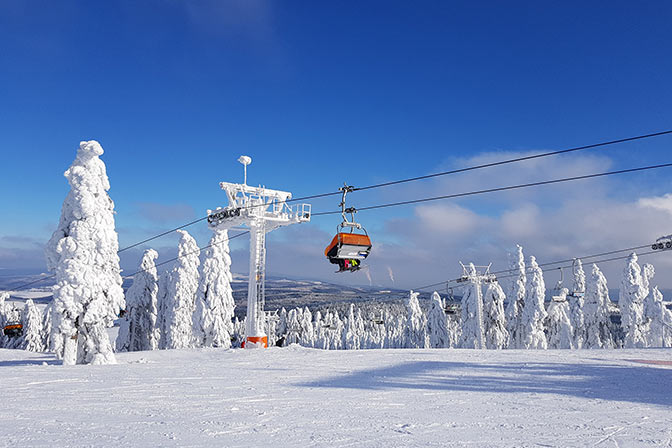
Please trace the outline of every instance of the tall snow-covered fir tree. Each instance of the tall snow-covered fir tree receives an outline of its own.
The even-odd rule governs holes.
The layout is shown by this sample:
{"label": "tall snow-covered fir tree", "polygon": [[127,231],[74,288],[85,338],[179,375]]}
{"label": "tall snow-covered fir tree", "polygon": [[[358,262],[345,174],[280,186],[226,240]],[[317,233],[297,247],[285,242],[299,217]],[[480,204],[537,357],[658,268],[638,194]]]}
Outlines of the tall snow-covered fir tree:
{"label": "tall snow-covered fir tree", "polygon": [[586,289],[586,276],[580,259],[576,259],[574,263],[573,276],[573,282],[572,293],[567,296],[570,312],[570,320],[573,330],[573,348],[582,348],[584,342],[586,338],[585,323],[583,307],[584,307],[584,300]]}
{"label": "tall snow-covered fir tree", "polygon": [[447,324],[447,317],[444,310],[444,305],[442,300],[438,293],[434,292],[432,295],[432,299],[427,319],[427,330],[429,337],[430,348],[446,348],[450,346]]}
{"label": "tall snow-covered fir tree", "polygon": [[343,333],[343,345],[345,349],[349,350],[353,350],[360,349],[360,340],[361,334],[359,330],[359,326],[356,317],[354,308],[354,304],[350,304],[344,335]]}
{"label": "tall snow-covered fir tree", "polygon": [[621,313],[621,324],[624,335],[624,348],[641,348],[646,347],[646,341],[644,315],[644,308],[645,288],[641,268],[637,262],[638,258],[635,252],[628,257],[621,282],[621,287],[619,293],[619,306]]}
{"label": "tall snow-covered fir tree", "polygon": [[530,349],[547,349],[547,340],[544,331],[543,323],[547,316],[544,303],[546,290],[542,271],[537,262],[535,256],[530,256],[529,267],[529,282],[527,288],[523,310],[521,323],[523,348]]}
{"label": "tall snow-covered fir tree", "polygon": [[464,291],[461,302],[461,325],[462,329],[461,342],[461,347],[465,348],[486,349],[483,321],[483,299],[481,285],[481,281],[472,262],[471,262],[468,267],[468,280],[464,287]]}
{"label": "tall snow-covered fir tree", "polygon": [[645,317],[648,322],[647,343],[648,347],[672,347],[672,312],[667,309],[663,301],[663,296],[657,286],[650,289],[649,293],[645,300]]}
{"label": "tall snow-covered fir tree", "polygon": [[195,311],[195,303],[199,282],[199,255],[200,251],[196,242],[185,230],[177,230],[182,235],[178,247],[178,259],[169,277],[169,282],[166,287],[165,316],[164,328],[166,333],[162,337],[164,341],[164,349],[177,349],[188,348],[194,346],[193,333],[193,315]]}
{"label": "tall snow-covered fir tree", "polygon": [[205,257],[201,266],[201,274],[196,303],[196,312],[194,316],[194,333],[197,346],[229,348],[231,344],[232,321],[234,314],[235,303],[233,298],[231,285],[232,277],[230,269],[231,265],[231,259],[229,254],[228,229],[213,229],[213,235],[205,252]]}
{"label": "tall snow-covered fir tree", "polygon": [[313,324],[313,318],[312,314],[309,309],[305,307],[302,313],[301,318],[299,323],[301,328],[301,333],[300,344],[305,347],[315,347],[315,334]]}
{"label": "tall snow-covered fir tree", "polygon": [[591,274],[587,286],[583,309],[585,330],[585,339],[583,348],[593,349],[602,348],[613,348],[614,344],[613,337],[611,333],[610,324],[609,307],[610,301],[607,281],[597,265],[593,264]]}
{"label": "tall snow-covered fir tree", "polygon": [[521,319],[526,293],[526,288],[527,278],[523,250],[521,246],[517,244],[515,252],[509,253],[510,267],[511,274],[513,278],[508,296],[508,302],[506,310],[506,316],[507,328],[509,335],[509,348],[523,348],[522,337],[522,326]]}
{"label": "tall snow-covered fir tree", "polygon": [[59,224],[46,247],[47,267],[55,273],[56,281],[53,292],[54,311],[59,317],[53,321],[52,338],[59,338],[57,356],[62,358],[64,364],[108,364],[116,362],[106,329],[112,325],[120,310],[124,308],[124,298],[117,251],[118,243],[114,220],[114,204],[107,192],[110,187],[105,166],[99,156],[103,154],[103,149],[97,141],[81,142],[74,162],[65,174],[71,188],[63,204]]}
{"label": "tall snow-covered fir tree", "polygon": [[301,333],[301,328],[300,317],[297,309],[293,307],[287,314],[287,330],[285,342],[285,345],[296,344],[300,343]]}
{"label": "tall snow-covered fir tree", "polygon": [[420,306],[418,299],[420,293],[410,291],[408,301],[406,302],[407,310],[407,315],[405,333],[406,347],[411,348],[427,348],[429,344],[427,332],[427,319]]}
{"label": "tall snow-covered fir tree", "polygon": [[487,349],[502,349],[507,347],[509,342],[509,334],[506,328],[506,324],[504,308],[504,302],[506,298],[502,288],[496,280],[488,284],[484,299],[483,315],[485,340]]}
{"label": "tall snow-covered fir tree", "polygon": [[143,255],[138,272],[134,276],[133,282],[126,294],[126,313],[120,324],[118,336],[116,342],[116,350],[120,352],[125,351],[133,351],[154,350],[158,348],[158,330],[157,326],[158,310],[158,276],[155,264],[158,254],[154,249],[147,249]]}
{"label": "tall snow-covered fir tree", "polygon": [[562,288],[558,300],[552,300],[549,304],[547,312],[547,316],[545,324],[547,332],[547,340],[548,348],[555,349],[571,349],[576,348],[573,329],[570,317],[570,304],[567,302],[568,288]]}
{"label": "tall snow-covered fir tree", "polygon": [[36,352],[40,352],[44,351],[44,339],[42,323],[42,316],[40,311],[31,299],[28,299],[25,306],[22,317],[23,329],[23,334],[21,344],[21,348],[28,351]]}

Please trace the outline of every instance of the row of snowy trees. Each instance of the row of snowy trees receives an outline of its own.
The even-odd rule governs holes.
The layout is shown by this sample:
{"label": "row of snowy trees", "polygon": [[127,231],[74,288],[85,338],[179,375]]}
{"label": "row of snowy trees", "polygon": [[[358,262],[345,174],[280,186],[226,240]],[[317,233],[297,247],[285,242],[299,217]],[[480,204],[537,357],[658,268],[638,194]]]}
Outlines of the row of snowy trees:
{"label": "row of snowy trees", "polygon": [[155,264],[158,253],[150,249],[145,252],[140,267],[126,296],[126,313],[121,323],[116,345],[117,351],[129,351],[199,347],[230,347],[233,328],[234,301],[230,284],[231,280],[228,231],[216,228],[201,261],[197,242],[185,231],[179,230],[181,237],[178,247],[178,260],[174,267],[159,278]]}
{"label": "row of snowy trees", "polygon": [[[333,311],[312,314],[308,308],[279,311],[279,322],[270,326],[269,334],[277,339],[285,338],[284,342],[325,349],[402,348],[444,348],[449,347],[498,349],[509,348],[538,349],[612,348],[621,347],[672,347],[672,313],[666,308],[659,288],[648,288],[654,272],[652,265],[638,266],[635,253],[628,257],[622,281],[619,304],[622,310],[622,328],[615,327],[611,320],[610,301],[606,279],[596,264],[592,266],[591,275],[587,277],[580,260],[576,261],[572,289],[562,288],[546,306],[546,289],[541,269],[533,256],[525,265],[522,249],[518,246],[512,257],[511,299],[505,311],[506,295],[498,282],[489,280],[483,294],[483,276],[478,275],[472,264],[468,268],[468,279],[462,295],[461,316],[457,320],[444,313],[445,304],[436,292],[432,296],[431,303],[426,314],[420,305],[417,293],[411,292],[406,304],[406,314],[370,313],[366,318],[358,307],[351,305],[346,316]],[[244,328],[239,323],[234,328]]]}
{"label": "row of snowy trees", "polygon": [[[402,313],[382,304],[366,313],[352,303],[345,313],[332,310],[311,312],[308,308],[283,309],[268,324],[269,341],[325,349],[409,348],[571,348],[672,347],[672,313],[666,309],[660,291],[649,287],[655,269],[649,264],[639,267],[635,253],[628,258],[623,276],[619,303],[622,311],[622,329],[615,328],[611,321],[607,281],[598,267],[593,264],[591,275],[587,277],[579,260],[576,264],[571,294],[565,287],[545,306],[546,290],[541,270],[533,256],[525,266],[522,250],[519,246],[512,259],[511,297],[505,313],[506,295],[497,281],[487,281],[484,286],[473,265],[468,266],[468,280],[464,288],[460,316],[446,315],[444,301],[435,291],[428,305],[421,306],[418,293],[411,292]],[[152,250],[145,251],[139,271],[127,293],[127,308],[116,343],[118,351],[154,350],[159,348],[230,347],[231,342],[244,340],[244,323],[233,319],[233,303],[227,233],[220,230],[215,233],[201,263],[195,241],[184,231],[178,248],[183,260],[159,279],[155,265],[157,253]],[[22,312],[5,305],[6,294],[0,294],[0,322],[22,320],[25,335],[18,339],[1,339],[3,347],[40,351],[49,347],[50,307],[42,315],[30,300]]]}

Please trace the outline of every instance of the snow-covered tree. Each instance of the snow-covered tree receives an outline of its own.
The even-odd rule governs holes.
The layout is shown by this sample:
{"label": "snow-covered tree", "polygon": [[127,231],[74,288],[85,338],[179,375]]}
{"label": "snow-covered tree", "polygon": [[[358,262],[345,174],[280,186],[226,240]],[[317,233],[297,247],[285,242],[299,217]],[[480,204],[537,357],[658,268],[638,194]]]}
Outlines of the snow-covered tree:
{"label": "snow-covered tree", "polygon": [[672,312],[667,309],[663,301],[663,296],[657,286],[649,290],[649,294],[645,300],[645,316],[648,320],[649,326],[647,336],[647,345],[650,347],[672,347]]}
{"label": "snow-covered tree", "polygon": [[305,307],[301,316],[300,322],[301,332],[300,344],[305,347],[315,347],[315,336],[313,324],[313,318],[312,314],[309,309]]}
{"label": "snow-covered tree", "polygon": [[551,301],[548,308],[546,322],[548,348],[555,349],[571,349],[576,348],[573,329],[569,315],[570,313],[570,306],[567,301],[568,289],[563,287],[560,292],[559,298]]}
{"label": "snow-covered tree", "polygon": [[21,348],[28,351],[36,352],[40,352],[44,351],[44,338],[42,324],[42,315],[31,299],[28,299],[25,306],[22,317],[23,333],[21,344]]}
{"label": "snow-covered tree", "polygon": [[509,253],[510,266],[510,270],[513,277],[508,297],[508,302],[506,310],[506,316],[507,328],[509,335],[509,348],[519,348],[523,347],[522,338],[523,331],[521,318],[526,294],[526,288],[527,278],[523,250],[521,246],[517,244],[515,253]]}
{"label": "snow-covered tree", "polygon": [[[232,277],[230,269],[231,263],[228,240],[228,229],[213,229],[213,235],[205,252],[205,257],[201,269],[200,282],[196,302],[196,312],[194,316],[194,332],[197,346],[230,348],[231,344],[232,321],[235,305],[231,285]],[[272,335],[268,334],[270,340]]]}
{"label": "snow-covered tree", "polygon": [[507,347],[509,341],[509,335],[506,326],[504,307],[505,295],[502,288],[497,281],[489,283],[485,294],[483,311],[484,321],[484,331],[486,346],[489,349],[502,349]]}
{"label": "snow-covered tree", "polygon": [[344,348],[348,350],[353,350],[360,349],[360,334],[358,322],[356,320],[354,308],[354,304],[350,304],[345,330],[343,342]]}
{"label": "snow-covered tree", "polygon": [[530,349],[547,349],[547,343],[543,323],[547,316],[544,304],[546,291],[543,273],[534,256],[530,256],[529,267],[529,282],[527,288],[522,315],[522,336],[523,348]]}
{"label": "snow-covered tree", "polygon": [[610,302],[607,281],[597,265],[593,264],[591,276],[587,284],[587,288],[583,308],[585,331],[585,339],[583,348],[593,349],[600,348],[614,348],[614,343],[610,328],[609,306]]}
{"label": "snow-covered tree", "polygon": [[104,163],[98,157],[104,153],[102,147],[95,141],[81,142],[74,162],[65,174],[71,188],[63,204],[59,225],[45,248],[48,268],[55,272],[56,280],[53,297],[54,311],[60,317],[53,320],[52,337],[59,339],[57,356],[62,357],[64,364],[114,364],[115,359],[106,329],[112,325],[120,310],[124,308],[124,298],[117,251],[118,243],[114,220],[114,204],[107,192],[110,187]]}
{"label": "snow-covered tree", "polygon": [[45,307],[42,313],[42,332],[43,340],[42,344],[45,351],[50,351],[51,349],[52,318],[53,314],[53,300]]}
{"label": "snow-covered tree", "polygon": [[445,348],[449,347],[448,331],[447,324],[447,318],[444,309],[444,305],[442,300],[438,293],[434,292],[432,295],[432,299],[427,319],[427,331],[429,336],[430,348]]}
{"label": "snow-covered tree", "polygon": [[287,333],[285,343],[285,345],[296,344],[300,343],[301,331],[300,317],[297,309],[295,308],[290,310],[287,314]]}
{"label": "snow-covered tree", "polygon": [[570,315],[570,320],[573,330],[573,341],[572,348],[582,348],[586,338],[585,321],[583,308],[584,306],[584,299],[586,288],[586,276],[580,259],[576,259],[574,263],[573,276],[573,281],[572,294],[568,295],[567,299],[569,303]]}
{"label": "snow-covered tree", "polygon": [[164,349],[177,349],[193,347],[193,315],[195,311],[195,301],[199,283],[199,249],[197,243],[189,233],[183,230],[177,230],[182,235],[178,247],[178,259],[169,277],[169,282],[166,288],[165,318],[166,320],[164,324],[165,332],[163,336],[165,342]]}
{"label": "snow-covered tree", "polygon": [[126,295],[126,313],[120,324],[119,332],[116,342],[116,350],[120,352],[125,351],[131,351],[154,350],[158,348],[158,331],[157,327],[158,309],[158,276],[155,264],[158,254],[155,250],[149,249],[144,252],[140,265],[139,270],[134,277],[133,282]]}
{"label": "snow-covered tree", "polygon": [[472,262],[471,262],[468,267],[468,281],[465,286],[461,302],[461,319],[462,335],[461,348],[469,348],[482,349],[486,348],[483,321],[483,301],[481,285],[481,281]]}
{"label": "snow-covered tree", "polygon": [[645,288],[640,266],[637,262],[638,257],[636,253],[632,253],[627,260],[626,266],[624,270],[619,293],[619,306],[621,313],[621,323],[624,334],[624,348],[642,348],[646,346],[644,314],[644,308],[643,303],[645,296]]}
{"label": "snow-covered tree", "polygon": [[409,298],[406,303],[407,309],[407,315],[405,333],[406,347],[411,348],[428,348],[427,323],[427,319],[420,306],[418,299],[419,294],[410,290]]}

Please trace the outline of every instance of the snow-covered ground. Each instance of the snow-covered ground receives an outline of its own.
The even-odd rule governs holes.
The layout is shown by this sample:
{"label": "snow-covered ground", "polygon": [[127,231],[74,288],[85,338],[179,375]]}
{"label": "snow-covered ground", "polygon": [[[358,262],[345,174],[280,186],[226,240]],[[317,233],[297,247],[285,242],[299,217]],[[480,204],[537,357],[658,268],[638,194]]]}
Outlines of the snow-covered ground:
{"label": "snow-covered ground", "polygon": [[50,355],[0,349],[0,446],[316,446],[379,447],[406,446],[672,446],[672,350],[519,351],[453,350],[395,350],[323,351],[295,346],[265,350],[175,350],[117,354],[118,366],[59,366]]}

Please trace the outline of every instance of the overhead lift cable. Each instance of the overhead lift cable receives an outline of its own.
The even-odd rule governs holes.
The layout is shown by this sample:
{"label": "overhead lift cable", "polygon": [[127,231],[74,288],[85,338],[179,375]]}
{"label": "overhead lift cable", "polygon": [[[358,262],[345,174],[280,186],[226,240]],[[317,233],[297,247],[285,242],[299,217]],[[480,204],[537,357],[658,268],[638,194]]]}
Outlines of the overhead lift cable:
{"label": "overhead lift cable", "polygon": [[[414,177],[360,187],[353,187],[352,191],[361,191],[416,181],[492,167],[535,159],[569,153],[641,140],[672,134],[672,129],[663,131],[619,139],[606,141],[560,150],[515,158],[479,165]],[[136,247],[197,223],[207,220],[208,216],[204,216],[168,231],[163,232],[154,236],[120,249],[117,253]],[[295,202],[332,196],[341,195],[341,191],[334,191],[288,199],[284,201],[278,202],[278,204]],[[248,208],[263,206],[264,204],[245,207]]]}
{"label": "overhead lift cable", "polygon": [[[450,199],[483,194],[497,192],[513,190],[538,186],[548,185],[567,182],[629,173],[645,171],[669,167],[672,167],[672,163],[667,163],[636,168],[569,177],[565,178],[521,184],[480,190],[418,199],[361,207],[357,208],[357,211],[361,211],[385,208],[390,207],[420,203],[439,200]],[[313,213],[312,216],[320,216],[324,215],[341,214],[339,210]]]}

